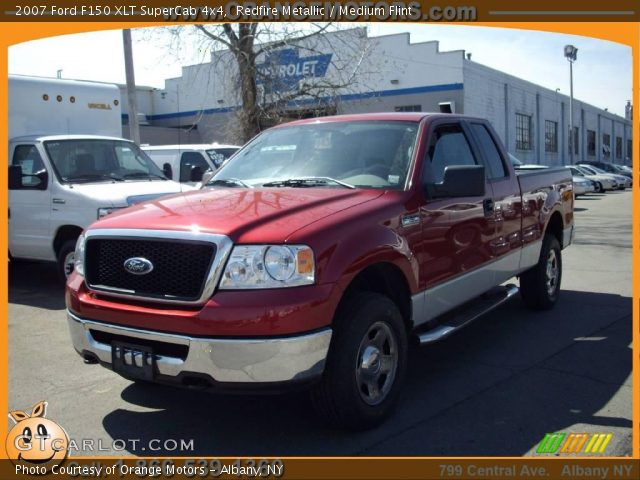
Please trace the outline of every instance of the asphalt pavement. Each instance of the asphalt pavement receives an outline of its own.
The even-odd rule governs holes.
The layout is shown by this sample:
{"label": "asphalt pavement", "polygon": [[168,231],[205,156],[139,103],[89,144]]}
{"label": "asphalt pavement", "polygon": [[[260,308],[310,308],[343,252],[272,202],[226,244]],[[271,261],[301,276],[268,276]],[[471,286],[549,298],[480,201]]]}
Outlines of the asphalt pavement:
{"label": "asphalt pavement", "polygon": [[561,432],[613,433],[606,455],[631,455],[632,409],[631,367],[632,363],[631,191],[589,195],[576,200],[576,240],[564,253],[561,300],[553,311],[543,313],[526,311],[518,296],[444,342],[411,350],[407,381],[397,411],[385,424],[374,430],[356,434],[329,429],[316,417],[305,392],[264,396],[219,395],[152,385],[134,384],[97,365],[85,365],[71,345],[65,317],[63,285],[57,280],[55,266],[39,263],[16,263],[9,266],[9,408],[27,410],[41,399],[49,402],[47,417],[61,424],[76,443],[91,439],[93,447],[71,453],[78,455],[124,455],[291,456],[307,455],[428,456],[531,456],[546,433]]}

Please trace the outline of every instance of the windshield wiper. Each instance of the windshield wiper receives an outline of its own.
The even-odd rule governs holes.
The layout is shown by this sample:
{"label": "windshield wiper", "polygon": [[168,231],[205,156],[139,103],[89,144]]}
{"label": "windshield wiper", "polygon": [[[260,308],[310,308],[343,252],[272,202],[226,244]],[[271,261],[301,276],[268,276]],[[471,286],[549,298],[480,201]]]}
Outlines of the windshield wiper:
{"label": "windshield wiper", "polygon": [[254,188],[254,187],[237,178],[228,178],[224,179],[213,179],[205,185],[210,186],[220,185],[233,187]]}
{"label": "windshield wiper", "polygon": [[122,178],[157,178],[163,180],[169,180],[164,176],[163,176],[151,173],[139,172],[135,172],[133,173],[124,174]]}
{"label": "windshield wiper", "polygon": [[290,187],[299,188],[319,186],[331,184],[337,185],[349,189],[355,189],[356,187],[352,185],[330,177],[304,177],[304,178],[281,180],[264,183],[262,187]]}
{"label": "windshield wiper", "polygon": [[82,181],[103,180],[120,181],[124,181],[123,178],[112,174],[111,175],[105,174],[84,174],[82,175],[78,175],[66,177],[63,179],[66,181]]}

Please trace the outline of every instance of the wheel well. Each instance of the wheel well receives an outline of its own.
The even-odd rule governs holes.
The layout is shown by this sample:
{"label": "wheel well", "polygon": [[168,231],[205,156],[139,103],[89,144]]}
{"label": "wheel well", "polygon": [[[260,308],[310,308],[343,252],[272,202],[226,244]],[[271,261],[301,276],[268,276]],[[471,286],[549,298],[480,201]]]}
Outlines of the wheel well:
{"label": "wheel well", "polygon": [[53,247],[57,256],[60,250],[60,249],[65,242],[69,240],[75,240],[79,237],[83,230],[83,229],[77,226],[71,225],[66,225],[59,228],[54,239]]}
{"label": "wheel well", "polygon": [[409,287],[403,272],[395,265],[388,263],[380,263],[369,266],[356,275],[347,288],[340,303],[354,291],[365,291],[379,293],[388,297],[396,304],[402,316],[408,331],[411,329],[412,321],[412,310],[411,295]]}
{"label": "wheel well", "polygon": [[548,234],[554,235],[557,239],[560,245],[563,245],[563,223],[562,218],[559,212],[554,212],[549,220],[546,232]]}

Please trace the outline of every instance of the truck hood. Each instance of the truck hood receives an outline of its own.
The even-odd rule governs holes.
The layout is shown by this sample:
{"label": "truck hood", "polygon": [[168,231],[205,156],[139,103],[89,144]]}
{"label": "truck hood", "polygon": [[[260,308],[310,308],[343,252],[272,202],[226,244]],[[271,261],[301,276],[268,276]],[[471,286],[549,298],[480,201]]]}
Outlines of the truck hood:
{"label": "truck hood", "polygon": [[383,194],[383,190],[357,190],[326,188],[267,188],[245,189],[223,188],[203,190],[142,203],[108,216],[94,224],[92,228],[139,228],[157,230],[195,231],[227,235],[236,243],[264,243],[285,241],[292,233],[320,219],[379,197]]}
{"label": "truck hood", "polygon": [[109,182],[91,183],[78,183],[70,185],[64,185],[63,188],[70,193],[73,192],[82,197],[88,198],[104,207],[124,207],[163,196],[178,193],[182,191],[189,191],[194,188],[171,181],[155,181],[130,181],[113,183]]}

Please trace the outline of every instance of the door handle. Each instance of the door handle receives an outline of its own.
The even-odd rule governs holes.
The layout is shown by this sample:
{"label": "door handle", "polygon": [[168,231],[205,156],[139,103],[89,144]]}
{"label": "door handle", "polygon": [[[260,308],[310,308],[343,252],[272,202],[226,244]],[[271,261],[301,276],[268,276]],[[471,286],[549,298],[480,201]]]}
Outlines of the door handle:
{"label": "door handle", "polygon": [[53,198],[52,201],[53,204],[64,204],[67,202],[63,199],[57,198]]}
{"label": "door handle", "polygon": [[489,198],[483,200],[483,206],[484,214],[486,217],[495,215],[494,214],[494,203],[493,199]]}

